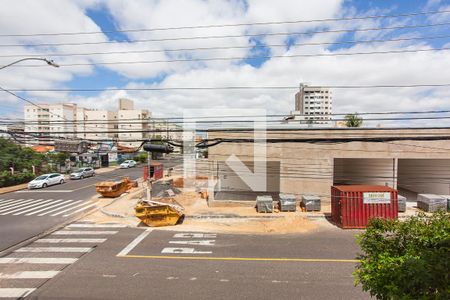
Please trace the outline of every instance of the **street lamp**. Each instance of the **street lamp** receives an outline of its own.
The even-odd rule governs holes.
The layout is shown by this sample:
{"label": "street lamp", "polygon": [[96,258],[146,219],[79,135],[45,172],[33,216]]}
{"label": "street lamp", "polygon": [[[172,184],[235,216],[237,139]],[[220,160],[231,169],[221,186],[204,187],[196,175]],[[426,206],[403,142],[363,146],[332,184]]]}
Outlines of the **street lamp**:
{"label": "street lamp", "polygon": [[49,65],[57,68],[60,66],[57,64],[52,60],[50,60],[46,58],[37,58],[31,57],[29,58],[24,58],[13,62],[9,64],[5,65],[1,67],[0,66],[0,70],[8,67],[23,61],[32,60],[44,61],[45,62]]}

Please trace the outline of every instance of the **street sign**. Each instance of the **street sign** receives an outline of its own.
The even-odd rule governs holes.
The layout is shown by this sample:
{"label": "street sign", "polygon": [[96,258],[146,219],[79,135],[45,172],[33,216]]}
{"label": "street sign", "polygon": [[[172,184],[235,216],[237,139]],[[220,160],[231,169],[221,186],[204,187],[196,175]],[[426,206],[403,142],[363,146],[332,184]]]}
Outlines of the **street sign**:
{"label": "street sign", "polygon": [[366,204],[390,204],[391,200],[391,194],[388,192],[367,192],[363,193],[363,203]]}

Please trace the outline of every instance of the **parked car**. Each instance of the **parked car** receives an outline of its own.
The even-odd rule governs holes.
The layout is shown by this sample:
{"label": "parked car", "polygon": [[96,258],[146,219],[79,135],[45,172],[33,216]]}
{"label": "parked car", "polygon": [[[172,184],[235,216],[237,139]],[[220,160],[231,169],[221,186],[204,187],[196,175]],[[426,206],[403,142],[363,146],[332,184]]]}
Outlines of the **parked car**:
{"label": "parked car", "polygon": [[91,177],[95,175],[95,172],[93,168],[89,167],[85,167],[76,170],[70,174],[70,179],[82,179],[87,177]]}
{"label": "parked car", "polygon": [[124,162],[120,164],[120,168],[128,168],[135,167],[137,163],[135,162],[137,161],[131,160],[128,160],[124,161]]}
{"label": "parked car", "polygon": [[37,177],[33,180],[28,183],[28,189],[40,188],[44,188],[51,185],[59,184],[63,184],[64,182],[64,175],[57,173],[52,173],[48,174],[45,174]]}

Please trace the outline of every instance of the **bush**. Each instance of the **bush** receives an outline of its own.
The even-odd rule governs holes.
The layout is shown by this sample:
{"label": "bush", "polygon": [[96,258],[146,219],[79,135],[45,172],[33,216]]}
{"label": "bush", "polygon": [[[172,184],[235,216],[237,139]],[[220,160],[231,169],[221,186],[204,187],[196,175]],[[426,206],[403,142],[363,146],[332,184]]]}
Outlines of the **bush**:
{"label": "bush", "polygon": [[364,291],[367,291],[378,299],[450,299],[450,287],[449,283],[450,265],[450,216],[442,211],[429,216],[422,214],[412,217],[403,222],[392,220],[372,219],[365,232],[358,236],[358,242],[363,253],[357,257],[361,260],[354,273],[355,279],[355,284],[361,284]]}
{"label": "bush", "polygon": [[141,153],[136,156],[134,158],[135,161],[143,163],[147,162],[147,153]]}
{"label": "bush", "polygon": [[12,175],[8,172],[0,172],[0,187],[4,187],[11,186],[28,182],[34,179],[35,175],[31,173],[17,173],[13,175]]}

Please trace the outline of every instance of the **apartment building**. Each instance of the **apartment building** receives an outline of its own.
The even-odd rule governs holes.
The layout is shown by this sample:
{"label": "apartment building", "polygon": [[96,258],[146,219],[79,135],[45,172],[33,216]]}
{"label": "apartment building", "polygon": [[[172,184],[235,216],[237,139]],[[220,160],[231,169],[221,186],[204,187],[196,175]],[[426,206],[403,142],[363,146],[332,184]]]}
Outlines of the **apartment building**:
{"label": "apartment building", "polygon": [[326,88],[318,86],[311,86],[308,84],[301,83],[299,86],[299,91],[295,95],[295,111],[291,111],[291,115],[295,117],[291,120],[302,121],[305,123],[320,124],[325,124],[331,122],[332,106],[332,93],[329,88]]}
{"label": "apartment building", "polygon": [[106,110],[93,110],[85,109],[83,114],[84,120],[82,127],[84,131],[79,131],[78,136],[82,135],[82,138],[89,140],[96,141],[107,141],[117,139],[118,135],[116,132],[118,128],[117,121],[117,112],[110,111]]}
{"label": "apartment building", "polygon": [[75,121],[77,118],[77,105],[72,103],[68,103],[66,104],[40,104],[39,107],[29,104],[24,106],[25,133],[29,133],[36,136],[36,141],[43,144],[49,143],[48,137],[64,139],[72,139],[76,137]]}
{"label": "apartment building", "polygon": [[149,138],[148,132],[150,127],[149,126],[149,118],[152,116],[148,110],[134,108],[134,103],[131,99],[121,98],[119,100],[119,109],[117,113],[118,136],[119,144],[127,147],[136,148],[140,146],[143,140]]}

